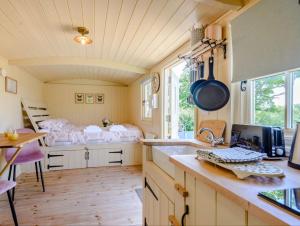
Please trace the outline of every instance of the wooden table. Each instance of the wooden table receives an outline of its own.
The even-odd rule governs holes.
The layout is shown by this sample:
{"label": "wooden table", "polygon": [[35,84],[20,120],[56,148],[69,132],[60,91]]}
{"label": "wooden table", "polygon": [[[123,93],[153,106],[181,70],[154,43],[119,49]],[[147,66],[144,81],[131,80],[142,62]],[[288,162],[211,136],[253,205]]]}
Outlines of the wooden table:
{"label": "wooden table", "polygon": [[0,172],[0,178],[8,168],[15,160],[18,155],[21,151],[23,146],[26,144],[30,143],[39,139],[45,136],[47,134],[45,133],[21,133],[20,132],[19,137],[16,141],[10,141],[6,136],[5,138],[4,134],[0,134],[0,149],[7,148],[16,148],[16,151],[9,161],[8,161],[4,167]]}

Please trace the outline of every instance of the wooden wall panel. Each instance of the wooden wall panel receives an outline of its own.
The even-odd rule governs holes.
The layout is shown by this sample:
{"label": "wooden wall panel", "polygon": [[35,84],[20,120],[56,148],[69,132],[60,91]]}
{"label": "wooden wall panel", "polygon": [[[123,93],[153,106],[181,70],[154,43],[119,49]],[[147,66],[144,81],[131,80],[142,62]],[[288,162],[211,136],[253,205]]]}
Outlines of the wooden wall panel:
{"label": "wooden wall panel", "polygon": [[[76,124],[95,124],[102,125],[101,121],[103,117],[108,117],[114,122],[119,123],[124,122],[128,122],[128,87],[116,86],[93,85],[67,84],[45,84],[45,99],[48,106],[49,111],[52,116],[61,118],[65,118]],[[104,93],[104,104],[75,104],[74,97],[75,93],[94,93],[92,94],[100,93]]]}

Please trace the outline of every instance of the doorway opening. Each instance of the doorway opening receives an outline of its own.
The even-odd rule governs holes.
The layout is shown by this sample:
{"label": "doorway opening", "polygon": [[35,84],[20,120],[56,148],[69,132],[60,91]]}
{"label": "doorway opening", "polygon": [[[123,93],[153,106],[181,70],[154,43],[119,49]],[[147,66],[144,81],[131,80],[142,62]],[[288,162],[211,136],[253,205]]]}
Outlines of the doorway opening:
{"label": "doorway opening", "polygon": [[164,101],[163,130],[164,138],[173,139],[190,139],[194,138],[195,134],[195,106],[187,102],[190,95],[190,91],[189,88],[190,84],[190,80],[189,69],[185,61],[182,61],[165,69],[164,84]]}

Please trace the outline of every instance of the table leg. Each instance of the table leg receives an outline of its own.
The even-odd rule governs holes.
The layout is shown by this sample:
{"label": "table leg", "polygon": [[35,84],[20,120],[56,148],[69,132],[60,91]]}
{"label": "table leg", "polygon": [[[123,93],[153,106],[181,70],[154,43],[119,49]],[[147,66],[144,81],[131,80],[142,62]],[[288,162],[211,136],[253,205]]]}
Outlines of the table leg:
{"label": "table leg", "polygon": [[22,148],[23,147],[18,147],[13,155],[10,160],[9,160],[1,171],[0,174],[0,178],[10,166],[14,162]]}

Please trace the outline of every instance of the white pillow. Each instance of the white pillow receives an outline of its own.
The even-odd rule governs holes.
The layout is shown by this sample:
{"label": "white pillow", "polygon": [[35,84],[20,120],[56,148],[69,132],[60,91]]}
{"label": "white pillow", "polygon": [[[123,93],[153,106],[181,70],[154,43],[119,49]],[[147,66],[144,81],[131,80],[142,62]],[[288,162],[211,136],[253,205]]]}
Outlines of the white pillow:
{"label": "white pillow", "polygon": [[128,130],[122,125],[113,125],[109,127],[109,131],[114,132],[124,132]]}
{"label": "white pillow", "polygon": [[60,129],[65,126],[65,125],[69,123],[69,121],[65,119],[49,119],[38,123],[39,127],[41,127],[43,129]]}

